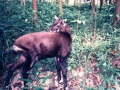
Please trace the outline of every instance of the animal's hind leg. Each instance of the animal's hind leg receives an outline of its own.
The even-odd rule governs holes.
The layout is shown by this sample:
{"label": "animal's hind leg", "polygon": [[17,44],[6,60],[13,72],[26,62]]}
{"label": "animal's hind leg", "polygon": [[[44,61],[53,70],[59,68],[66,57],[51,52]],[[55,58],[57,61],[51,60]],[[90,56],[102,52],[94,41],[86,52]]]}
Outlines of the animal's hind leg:
{"label": "animal's hind leg", "polygon": [[55,61],[57,72],[57,78],[59,82],[61,79],[61,72],[60,74],[61,70],[59,60],[59,58],[57,57],[53,58],[55,59]]}
{"label": "animal's hind leg", "polygon": [[9,83],[10,79],[13,74],[13,73],[16,69],[21,67],[26,61],[26,59],[24,55],[22,54],[21,54],[17,61],[10,66],[8,70],[8,74],[5,79],[5,85],[6,87]]}
{"label": "animal's hind leg", "polygon": [[[22,68],[22,74],[24,79],[28,79],[29,72],[27,71],[29,71],[31,67],[30,68],[31,61],[29,59],[24,65]],[[24,85],[26,85],[26,81],[24,81]]]}

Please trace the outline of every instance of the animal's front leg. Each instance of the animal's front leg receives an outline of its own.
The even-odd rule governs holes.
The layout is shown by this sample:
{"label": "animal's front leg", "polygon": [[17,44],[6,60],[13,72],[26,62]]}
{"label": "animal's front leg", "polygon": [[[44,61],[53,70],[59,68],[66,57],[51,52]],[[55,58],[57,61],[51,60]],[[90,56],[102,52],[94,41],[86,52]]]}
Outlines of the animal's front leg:
{"label": "animal's front leg", "polygon": [[36,57],[34,54],[31,54],[31,59],[30,68],[33,66],[37,58]]}
{"label": "animal's front leg", "polygon": [[63,79],[64,86],[64,90],[66,90],[67,84],[67,72],[66,63],[66,59],[62,59],[58,62],[60,62],[60,66],[62,71]]}
{"label": "animal's front leg", "polygon": [[58,83],[61,79],[61,72],[60,74],[61,70],[59,60],[59,58],[57,57],[55,57],[55,62],[57,71],[57,75]]}

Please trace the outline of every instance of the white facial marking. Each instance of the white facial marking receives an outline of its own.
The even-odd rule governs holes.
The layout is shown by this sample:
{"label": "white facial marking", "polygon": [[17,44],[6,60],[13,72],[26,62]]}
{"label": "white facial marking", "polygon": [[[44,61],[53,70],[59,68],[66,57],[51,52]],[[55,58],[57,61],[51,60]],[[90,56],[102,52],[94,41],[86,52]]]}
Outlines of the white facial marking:
{"label": "white facial marking", "polygon": [[62,26],[66,26],[66,22],[65,24]]}
{"label": "white facial marking", "polygon": [[59,30],[58,28],[57,32],[61,31]]}

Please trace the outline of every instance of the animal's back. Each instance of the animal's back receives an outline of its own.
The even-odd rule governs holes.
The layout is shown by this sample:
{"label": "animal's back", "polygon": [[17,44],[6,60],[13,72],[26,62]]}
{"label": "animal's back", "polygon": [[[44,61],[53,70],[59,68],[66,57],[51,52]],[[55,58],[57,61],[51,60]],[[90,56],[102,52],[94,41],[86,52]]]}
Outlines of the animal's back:
{"label": "animal's back", "polygon": [[[42,54],[50,56],[58,54],[60,55],[62,52],[62,56],[64,56],[70,51],[71,45],[71,38],[69,34],[65,32],[66,33],[62,32],[55,33],[53,32],[34,32],[36,33],[32,33],[24,35],[17,39],[14,44],[15,45],[19,48],[22,48],[18,50],[22,50],[21,49],[23,50],[24,48],[24,51],[35,51],[40,53],[41,54]],[[64,52],[66,53],[63,53]]]}

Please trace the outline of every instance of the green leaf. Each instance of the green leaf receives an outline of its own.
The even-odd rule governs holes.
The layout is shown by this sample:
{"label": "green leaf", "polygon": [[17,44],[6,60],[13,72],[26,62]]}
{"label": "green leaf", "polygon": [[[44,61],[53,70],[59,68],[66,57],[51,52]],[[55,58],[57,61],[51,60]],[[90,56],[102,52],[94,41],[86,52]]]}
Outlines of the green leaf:
{"label": "green leaf", "polygon": [[45,82],[46,80],[51,78],[51,75],[44,77],[40,79],[41,82]]}
{"label": "green leaf", "polygon": [[45,90],[40,87],[33,87],[33,90]]}
{"label": "green leaf", "polygon": [[18,80],[24,81],[27,82],[27,83],[33,81],[28,79],[19,78]]}

